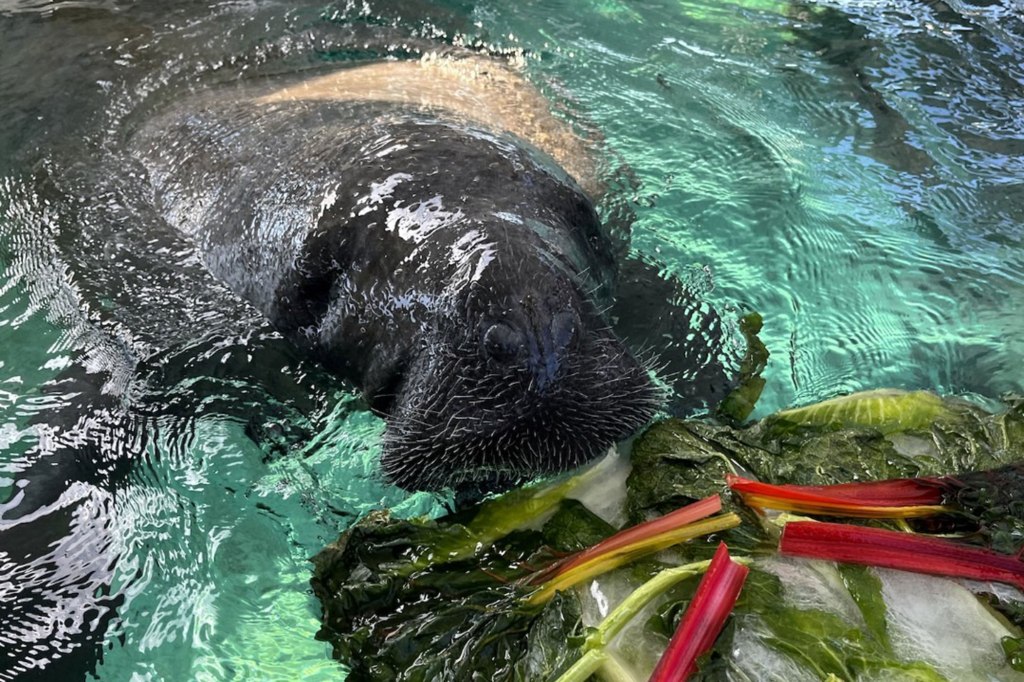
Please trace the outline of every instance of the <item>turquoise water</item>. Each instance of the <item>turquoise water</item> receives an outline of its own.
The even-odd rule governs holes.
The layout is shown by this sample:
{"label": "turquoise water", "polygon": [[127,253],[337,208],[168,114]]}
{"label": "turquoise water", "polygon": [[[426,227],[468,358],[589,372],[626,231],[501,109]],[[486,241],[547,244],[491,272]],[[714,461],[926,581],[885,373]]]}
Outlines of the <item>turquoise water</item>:
{"label": "turquoise water", "polygon": [[[635,209],[634,247],[702,287],[722,310],[761,312],[771,361],[758,414],[862,389],[890,386],[992,398],[1024,387],[1024,67],[1024,11],[1014,1],[977,3],[578,2],[321,3],[0,2],[0,486],[6,489],[41,447],[40,425],[74,397],[42,388],[68,367],[83,363],[107,376],[107,393],[131,404],[261,401],[260,389],[234,370],[242,358],[281,360],[278,339],[199,271],[186,245],[150,242],[133,212],[132,175],[117,163],[119,144],[148,112],[187,90],[248,74],[290,71],[315,63],[359,57],[347,28],[362,21],[428,36],[460,37],[523,53],[529,77],[577,122],[600,131],[613,164],[629,165],[639,184],[624,191]],[[292,357],[281,374],[318,405],[310,439],[284,455],[258,448],[245,433],[245,419],[208,412],[195,419],[140,418],[99,428],[105,454],[134,464],[112,486],[85,487],[66,501],[72,528],[92,527],[90,547],[58,545],[31,566],[87,579],[65,585],[68,596],[106,580],[120,600],[96,676],[100,679],[339,679],[327,645],[314,641],[319,611],[308,589],[308,558],[362,511],[387,505],[409,514],[438,513],[442,503],[425,494],[409,496],[380,482],[375,462],[382,421],[350,407],[350,394]],[[12,574],[12,509],[0,524],[0,593]]]}

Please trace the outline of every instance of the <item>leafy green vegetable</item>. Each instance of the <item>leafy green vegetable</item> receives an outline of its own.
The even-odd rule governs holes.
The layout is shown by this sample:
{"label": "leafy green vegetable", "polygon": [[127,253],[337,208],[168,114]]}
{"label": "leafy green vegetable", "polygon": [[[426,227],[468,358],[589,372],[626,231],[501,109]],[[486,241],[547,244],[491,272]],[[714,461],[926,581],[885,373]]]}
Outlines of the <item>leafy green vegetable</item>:
{"label": "leafy green vegetable", "polygon": [[843,396],[808,406],[782,411],[773,416],[773,421],[779,424],[807,425],[839,427],[874,427],[883,433],[927,429],[934,423],[956,421],[960,415],[955,406],[936,395],[925,391],[908,392],[889,389],[882,389]]}
{"label": "leafy green vegetable", "polygon": [[739,627],[750,627],[760,632],[766,644],[795,661],[804,669],[812,672],[817,679],[829,679],[830,675],[843,680],[879,677],[883,679],[916,680],[932,682],[943,682],[945,678],[924,662],[897,660],[887,638],[878,638],[876,633],[850,622],[836,613],[814,609],[796,608],[784,598],[782,586],[775,575],[761,571],[752,571],[738,609],[738,618],[745,622]]}
{"label": "leafy green vegetable", "polygon": [[[574,485],[565,483],[510,495],[482,504],[465,524],[455,516],[438,522],[426,520],[400,521],[383,512],[367,516],[314,558],[313,590],[325,605],[321,637],[331,640],[336,656],[350,662],[358,679],[407,680],[470,679],[484,671],[494,679],[535,679],[523,671],[541,671],[548,677],[573,662],[564,649],[565,638],[582,626],[570,588],[624,564],[698,535],[720,531],[740,523],[733,513],[707,518],[721,508],[717,496],[645,524],[618,533],[558,562],[550,545],[580,545],[604,535],[608,526],[574,500],[564,500],[540,530],[511,530],[503,538],[481,526],[480,518],[493,519],[495,509],[504,510],[500,528],[503,532],[538,518],[537,501],[568,492]],[[603,653],[590,657],[596,666],[616,670],[616,658]],[[479,541],[470,553],[467,537]]]}
{"label": "leafy green vegetable", "polygon": [[[649,515],[724,490],[725,474],[734,473],[774,484],[820,485],[984,471],[1024,459],[1024,399],[1013,399],[1004,412],[994,416],[960,400],[943,401],[942,413],[950,418],[892,433],[869,423],[839,428],[832,423],[798,422],[792,412],[784,421],[775,416],[741,429],[696,421],[666,420],[651,427],[634,445],[632,456],[634,468],[628,481],[627,516],[633,523]],[[931,406],[939,398],[932,396],[921,401]],[[1009,499],[1008,505],[1020,504]],[[806,414],[816,414],[810,407]]]}
{"label": "leafy green vegetable", "polygon": [[[993,470],[963,473],[955,477],[960,486],[953,498],[954,502],[969,512],[983,530],[982,534],[992,548],[1005,553],[1019,552],[1024,545],[1024,462],[1019,461]],[[1021,456],[1020,448],[1024,440],[1017,440],[1009,450],[1016,458]]]}
{"label": "leafy green vegetable", "polygon": [[525,573],[518,565],[531,560],[541,534],[537,531],[514,532],[472,558],[446,562],[425,562],[421,557],[433,555],[435,546],[444,546],[469,532],[458,523],[396,520],[383,511],[359,522],[314,558],[313,590],[324,606],[323,626],[318,636],[331,641],[336,657],[350,664],[354,680],[407,680],[470,679],[478,661],[488,661],[494,679],[515,679],[516,666],[524,656],[538,657],[549,666],[558,666],[552,658],[578,620],[578,606],[571,597],[552,600],[542,610],[549,611],[541,622],[554,620],[571,626],[566,629],[541,628],[537,631],[557,638],[538,637],[535,652],[523,651],[523,634],[531,630],[541,609],[522,607],[520,590],[511,581]]}
{"label": "leafy green vegetable", "polygon": [[737,385],[721,402],[716,409],[717,415],[728,422],[738,424],[747,419],[751,413],[765,385],[765,380],[761,375],[767,365],[769,354],[767,348],[758,336],[764,322],[758,313],[750,313],[740,319],[739,328],[745,339],[747,351],[741,361],[737,379]]}
{"label": "leafy green vegetable", "polygon": [[544,542],[556,551],[565,552],[577,552],[597,543],[614,534],[618,530],[596,515],[580,502],[573,499],[565,499],[550,520],[542,529]]}
{"label": "leafy green vegetable", "polygon": [[[961,669],[907,638],[890,609],[892,579],[867,568],[777,557],[777,528],[727,493],[723,510],[741,516],[743,524],[671,548],[535,602],[528,578],[619,531],[576,500],[579,478],[542,487],[522,489],[459,514],[436,520],[398,520],[381,511],[358,522],[315,558],[314,590],[325,607],[320,636],[333,642],[335,656],[351,666],[353,680],[552,680],[569,673],[569,678],[648,679],[657,657],[643,652],[662,651],[695,593],[692,565],[705,565],[721,540],[752,569],[734,611],[694,679],[889,679],[935,681],[971,674],[1009,679],[1022,665],[1024,603],[1002,594],[985,598],[1016,627],[993,624],[991,611],[958,611],[968,632],[1010,633],[994,646],[999,660]],[[912,521],[923,529],[974,533],[967,540],[1010,554],[1024,543],[1024,398],[1010,399],[1006,410],[995,416],[969,403],[921,393],[871,392],[785,412],[742,427],[699,421],[665,420],[635,440],[622,508],[628,525],[639,524],[726,490],[726,473],[775,484],[825,485],[894,478],[946,476],[953,502],[965,510],[945,527],[932,520]],[[921,582],[914,594],[931,608],[927,583]],[[617,517],[602,498],[602,518]]]}

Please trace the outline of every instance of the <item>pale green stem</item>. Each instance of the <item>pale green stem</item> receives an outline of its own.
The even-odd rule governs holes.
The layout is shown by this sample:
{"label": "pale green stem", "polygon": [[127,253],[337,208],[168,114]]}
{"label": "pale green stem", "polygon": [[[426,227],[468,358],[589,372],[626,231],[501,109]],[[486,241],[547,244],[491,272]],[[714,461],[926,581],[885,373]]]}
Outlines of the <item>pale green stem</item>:
{"label": "pale green stem", "polygon": [[602,651],[591,651],[584,654],[577,662],[558,678],[557,682],[584,682],[595,674],[605,682],[638,682],[635,678],[622,664],[614,654]]}
{"label": "pale green stem", "polygon": [[[556,682],[583,682],[600,669],[603,677],[614,682],[622,681],[628,682],[631,678],[618,661],[604,649],[636,615],[651,601],[677,583],[685,579],[706,571],[710,564],[710,559],[663,570],[634,591],[604,618],[587,638],[582,647],[583,656],[567,671]],[[733,561],[746,565],[751,564],[749,559],[734,556]]]}
{"label": "pale green stem", "polygon": [[553,513],[558,505],[570,492],[599,477],[606,469],[602,461],[579,474],[553,482],[536,486],[526,486],[482,503],[477,514],[465,527],[465,532],[458,537],[442,540],[410,565],[409,573],[434,565],[467,559],[479,554],[512,531],[536,525]]}
{"label": "pale green stem", "polygon": [[710,564],[710,560],[704,560],[661,571],[632,593],[607,615],[587,638],[583,646],[585,652],[602,649],[607,646],[629,621],[652,600],[677,583],[687,578],[705,572]]}
{"label": "pale green stem", "polygon": [[894,520],[901,531],[908,533],[914,533],[914,531],[907,520],[902,518]]}
{"label": "pale green stem", "polygon": [[564,673],[557,680],[557,682],[585,682],[601,668],[605,663],[608,657],[603,651],[594,651],[587,652],[581,657]]}

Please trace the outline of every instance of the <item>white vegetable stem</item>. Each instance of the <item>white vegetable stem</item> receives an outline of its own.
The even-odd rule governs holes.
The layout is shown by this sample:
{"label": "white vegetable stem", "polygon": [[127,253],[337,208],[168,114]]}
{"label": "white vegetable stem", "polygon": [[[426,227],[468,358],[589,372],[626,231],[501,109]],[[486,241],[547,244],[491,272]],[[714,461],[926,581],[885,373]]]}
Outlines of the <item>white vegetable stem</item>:
{"label": "white vegetable stem", "polygon": [[[609,682],[635,682],[615,656],[605,649],[625,626],[651,601],[682,580],[706,572],[711,560],[704,560],[661,571],[634,591],[604,618],[601,622],[587,637],[582,647],[583,656],[559,678],[556,682],[584,682],[596,673]],[[750,565],[749,559],[733,557],[734,562]]]}

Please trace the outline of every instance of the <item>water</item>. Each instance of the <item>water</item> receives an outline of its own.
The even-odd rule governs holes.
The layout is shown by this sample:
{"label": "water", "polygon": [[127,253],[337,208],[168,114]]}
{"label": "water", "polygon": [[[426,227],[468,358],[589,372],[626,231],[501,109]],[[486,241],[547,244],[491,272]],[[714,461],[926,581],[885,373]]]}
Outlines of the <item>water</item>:
{"label": "water", "polygon": [[[439,501],[384,486],[374,465],[382,422],[353,408],[347,390],[294,355],[256,316],[202,272],[187,245],[154,231],[132,171],[117,162],[123,141],[153,110],[186,91],[247,74],[284,72],[361,55],[350,30],[357,18],[424,36],[457,36],[523,52],[530,78],[580,123],[600,130],[612,158],[636,174],[634,247],[688,279],[715,284],[708,297],[722,309],[760,311],[772,357],[758,414],[855,390],[889,386],[991,398],[1024,388],[1024,298],[1024,8],[1017,2],[768,2],[427,2],[323,4],[0,0],[0,485],[6,492],[25,463],[48,445],[40,426],[75,413],[75,385],[46,389],[45,384],[80,364],[105,371],[107,395],[131,397],[131,418],[94,417],[93,432],[105,454],[109,486],[77,486],[63,500],[67,514],[20,524],[34,534],[89,527],[89,544],[61,544],[15,567],[0,553],[0,592],[6,577],[47,576],[61,586],[53,607],[93,600],[99,609],[83,616],[75,605],[43,641],[56,641],[116,610],[97,675],[101,679],[337,679],[327,646],[313,640],[319,612],[307,589],[307,559],[357,514],[385,504],[408,514],[439,512]],[[247,367],[272,366],[295,400],[275,406],[285,423],[302,402],[312,403],[317,424],[299,449],[280,454],[258,448],[246,434],[245,412],[270,401]],[[32,629],[5,603],[0,648],[10,650],[12,628]],[[105,582],[112,586],[109,598],[89,596]]]}

